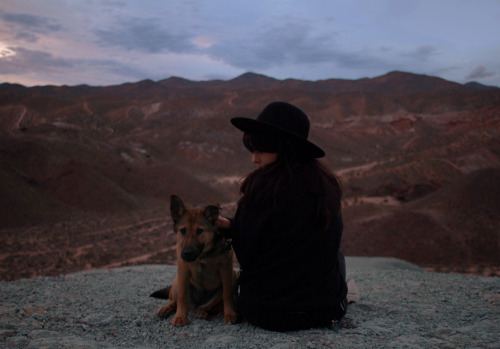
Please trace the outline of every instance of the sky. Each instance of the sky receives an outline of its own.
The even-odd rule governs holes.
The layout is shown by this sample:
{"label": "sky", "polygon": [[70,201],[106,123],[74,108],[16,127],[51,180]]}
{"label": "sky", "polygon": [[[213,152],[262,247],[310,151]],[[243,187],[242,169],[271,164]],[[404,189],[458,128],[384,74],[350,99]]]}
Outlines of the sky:
{"label": "sky", "polygon": [[19,83],[26,86],[41,85],[75,85],[82,84],[105,86],[150,79],[156,81],[175,76],[197,81],[214,79],[229,80],[247,72],[253,72],[282,80],[289,78],[308,80],[373,78],[395,70],[435,76],[460,83],[476,81],[486,85],[500,86],[500,0],[232,0],[1,0],[0,5],[0,82]]}

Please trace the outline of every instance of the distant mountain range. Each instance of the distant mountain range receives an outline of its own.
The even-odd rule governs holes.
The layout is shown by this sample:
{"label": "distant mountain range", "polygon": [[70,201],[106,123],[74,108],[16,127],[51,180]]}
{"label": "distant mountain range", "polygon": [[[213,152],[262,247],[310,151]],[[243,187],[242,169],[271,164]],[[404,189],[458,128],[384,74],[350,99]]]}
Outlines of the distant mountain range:
{"label": "distant mountain range", "polygon": [[[155,82],[148,80],[112,86],[46,86],[26,87],[14,84],[0,84],[0,197],[1,227],[28,226],[77,217],[81,214],[106,214],[165,205],[170,194],[176,193],[194,205],[215,201],[230,204],[237,200],[236,181],[252,169],[250,156],[242,145],[240,132],[230,125],[229,119],[235,116],[255,117],[270,101],[281,100],[296,104],[308,114],[312,125],[310,138],[327,152],[325,161],[337,172],[343,183],[345,197],[344,212],[346,221],[345,246],[347,253],[373,255],[387,254],[435,265],[444,264],[454,256],[438,259],[443,244],[450,244],[470,264],[499,265],[498,243],[500,198],[500,89],[475,83],[459,84],[435,77],[401,72],[392,72],[379,77],[354,80],[330,79],[317,81],[279,80],[249,72],[229,81],[214,80],[197,82],[175,77]],[[487,198],[475,196],[473,187],[481,184]],[[467,206],[454,206],[459,195],[466,195]],[[491,207],[487,213],[474,207]],[[440,242],[432,245],[428,239]],[[423,226],[426,233],[418,234]]]}

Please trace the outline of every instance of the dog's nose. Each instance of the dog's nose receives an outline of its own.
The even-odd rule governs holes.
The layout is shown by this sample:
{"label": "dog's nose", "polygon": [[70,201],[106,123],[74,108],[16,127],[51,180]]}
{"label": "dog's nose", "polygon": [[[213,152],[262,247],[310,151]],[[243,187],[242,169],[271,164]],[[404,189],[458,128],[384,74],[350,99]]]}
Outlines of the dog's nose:
{"label": "dog's nose", "polygon": [[181,256],[185,261],[190,262],[196,260],[199,255],[199,253],[196,249],[192,248],[186,248],[182,250]]}

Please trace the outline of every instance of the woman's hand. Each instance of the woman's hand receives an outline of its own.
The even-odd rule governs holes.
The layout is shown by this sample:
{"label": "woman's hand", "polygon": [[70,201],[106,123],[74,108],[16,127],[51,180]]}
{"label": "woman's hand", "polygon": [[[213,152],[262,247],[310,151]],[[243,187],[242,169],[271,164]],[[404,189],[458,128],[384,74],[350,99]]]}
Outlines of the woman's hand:
{"label": "woman's hand", "polygon": [[216,226],[219,228],[226,229],[230,229],[231,227],[231,221],[228,219],[219,215],[216,221]]}

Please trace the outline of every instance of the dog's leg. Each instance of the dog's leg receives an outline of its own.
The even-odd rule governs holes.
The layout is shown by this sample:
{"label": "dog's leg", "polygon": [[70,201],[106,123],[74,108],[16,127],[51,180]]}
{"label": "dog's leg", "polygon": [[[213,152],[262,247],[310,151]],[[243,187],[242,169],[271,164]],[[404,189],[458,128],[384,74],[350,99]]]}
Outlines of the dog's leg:
{"label": "dog's leg", "polygon": [[234,291],[235,281],[231,263],[227,263],[230,265],[224,266],[220,269],[223,289],[224,318],[226,323],[236,323],[237,319],[237,316],[234,305]]}
{"label": "dog's leg", "polygon": [[220,289],[211,299],[204,304],[198,307],[196,316],[197,318],[206,319],[208,318],[209,314],[214,312],[214,309],[219,311],[216,312],[222,312],[222,303],[221,305],[222,297],[222,289]]}
{"label": "dog's leg", "polygon": [[176,277],[173,282],[173,283],[170,288],[169,295],[169,304],[165,306],[158,308],[156,312],[157,315],[162,318],[166,318],[167,317],[176,311],[177,305],[177,296],[178,292],[177,288],[178,282]]}
{"label": "dog's leg", "polygon": [[189,269],[186,265],[186,263],[179,260],[178,263],[178,272],[177,279],[178,277],[177,290],[177,306],[176,313],[172,321],[173,325],[178,327],[186,325],[188,321],[189,301],[188,295],[189,281]]}

